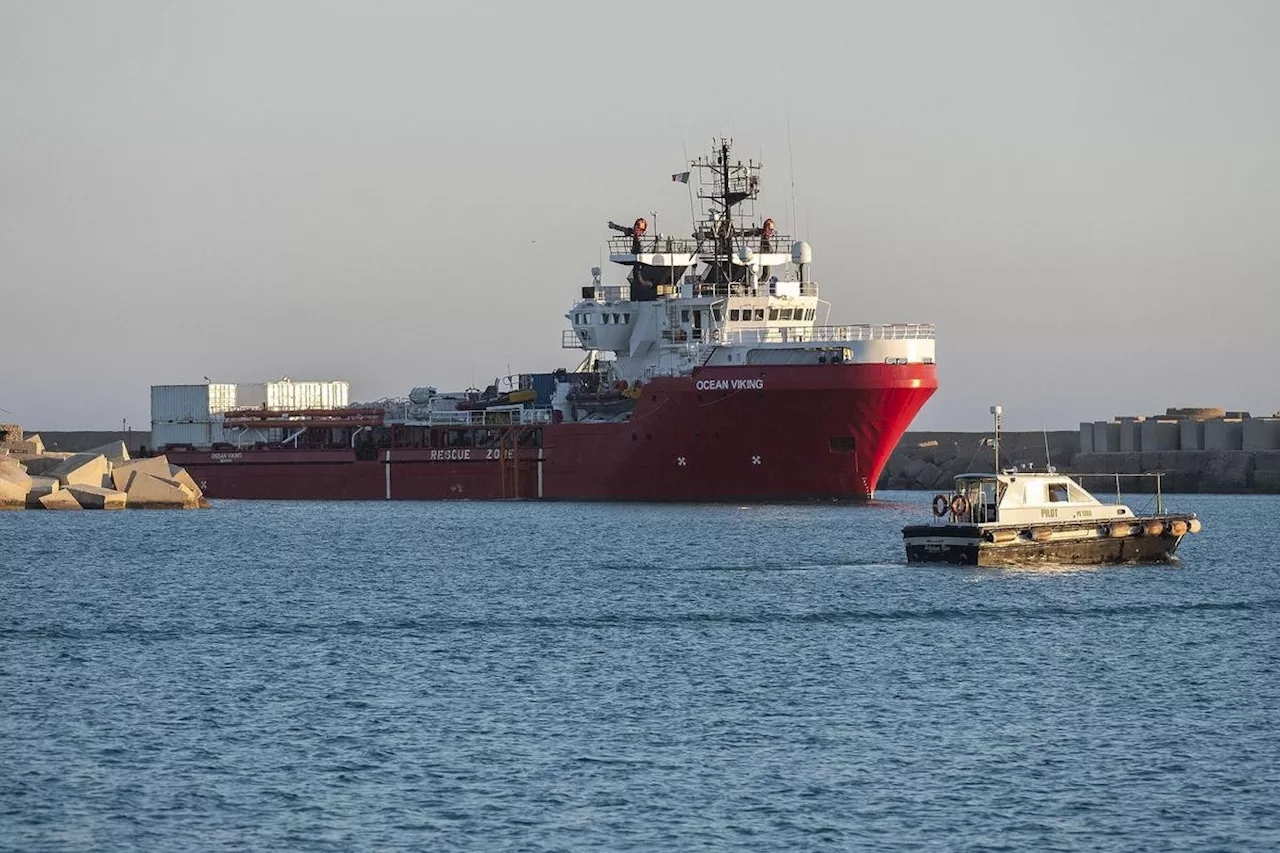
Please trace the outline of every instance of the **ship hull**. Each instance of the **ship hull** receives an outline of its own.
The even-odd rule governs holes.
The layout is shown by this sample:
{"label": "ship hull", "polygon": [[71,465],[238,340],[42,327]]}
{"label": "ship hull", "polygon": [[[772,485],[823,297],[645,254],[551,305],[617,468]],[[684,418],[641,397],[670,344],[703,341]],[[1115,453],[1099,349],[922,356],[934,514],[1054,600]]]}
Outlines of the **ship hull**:
{"label": "ship hull", "polygon": [[221,452],[169,450],[170,461],[186,468],[210,498],[374,500],[497,499],[705,501],[864,500],[872,498],[876,480],[899,438],[938,385],[934,365],[840,364],[836,365],[707,367],[688,377],[658,377],[646,384],[628,421],[619,423],[566,422],[541,425],[541,446],[502,450],[478,448],[382,448],[374,459],[358,459],[355,450],[247,449]]}

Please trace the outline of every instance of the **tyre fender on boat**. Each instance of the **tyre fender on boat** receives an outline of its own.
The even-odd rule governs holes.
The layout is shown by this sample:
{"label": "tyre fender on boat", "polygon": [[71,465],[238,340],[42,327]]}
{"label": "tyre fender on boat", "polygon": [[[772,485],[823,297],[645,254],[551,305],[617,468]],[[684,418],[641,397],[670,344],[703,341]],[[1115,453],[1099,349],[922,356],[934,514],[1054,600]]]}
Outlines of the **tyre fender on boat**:
{"label": "tyre fender on boat", "polygon": [[949,510],[950,503],[946,495],[942,494],[936,494],[932,503],[932,507],[934,515],[939,518],[946,516]]}

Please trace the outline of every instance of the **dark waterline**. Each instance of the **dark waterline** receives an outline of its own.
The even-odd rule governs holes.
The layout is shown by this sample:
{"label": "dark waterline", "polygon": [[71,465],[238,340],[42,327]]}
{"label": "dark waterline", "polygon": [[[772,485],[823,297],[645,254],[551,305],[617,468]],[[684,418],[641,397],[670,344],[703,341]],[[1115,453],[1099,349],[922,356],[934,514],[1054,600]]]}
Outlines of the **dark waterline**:
{"label": "dark waterline", "polygon": [[928,493],[894,493],[874,506],[698,506],[489,503],[220,503],[207,512],[0,513],[0,849],[602,850],[797,849],[924,850],[1268,850],[1280,847],[1280,549],[1270,537],[1280,498],[1206,495],[1174,498],[1207,522],[1174,565],[1010,572],[904,564],[899,528],[927,514]]}

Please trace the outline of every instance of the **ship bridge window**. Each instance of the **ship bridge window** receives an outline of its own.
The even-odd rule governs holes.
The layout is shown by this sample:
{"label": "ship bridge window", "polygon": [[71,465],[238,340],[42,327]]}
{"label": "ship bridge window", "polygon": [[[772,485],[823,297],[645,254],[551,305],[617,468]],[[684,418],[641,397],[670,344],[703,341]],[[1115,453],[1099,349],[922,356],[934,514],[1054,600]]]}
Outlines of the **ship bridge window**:
{"label": "ship bridge window", "polygon": [[614,324],[620,324],[620,315],[616,313],[612,314]]}
{"label": "ship bridge window", "polygon": [[739,321],[740,317],[740,313],[738,309],[731,309],[729,313],[730,315],[730,321]]}
{"label": "ship bridge window", "polygon": [[779,309],[771,308],[769,311],[769,321],[775,321],[779,319]]}
{"label": "ship bridge window", "polygon": [[682,323],[688,323],[690,319],[690,314],[689,310],[685,309],[681,313],[681,319]]}
{"label": "ship bridge window", "polygon": [[1084,503],[1092,503],[1093,501],[1089,495],[1081,488],[1074,483],[1068,483],[1068,488],[1071,502]]}
{"label": "ship bridge window", "polygon": [[717,322],[722,321],[723,317],[723,313],[721,308],[717,307],[712,309],[713,318]]}
{"label": "ship bridge window", "polygon": [[630,313],[624,313],[620,316],[622,316],[622,321],[624,325],[629,323]]}
{"label": "ship bridge window", "polygon": [[787,308],[789,309],[781,309],[781,319],[788,321],[793,319],[793,309]]}
{"label": "ship bridge window", "polygon": [[754,310],[754,321],[764,321],[764,309],[759,308]]}
{"label": "ship bridge window", "polygon": [[1063,483],[1053,483],[1048,485],[1048,498],[1049,502],[1067,502],[1069,499],[1067,486]]}

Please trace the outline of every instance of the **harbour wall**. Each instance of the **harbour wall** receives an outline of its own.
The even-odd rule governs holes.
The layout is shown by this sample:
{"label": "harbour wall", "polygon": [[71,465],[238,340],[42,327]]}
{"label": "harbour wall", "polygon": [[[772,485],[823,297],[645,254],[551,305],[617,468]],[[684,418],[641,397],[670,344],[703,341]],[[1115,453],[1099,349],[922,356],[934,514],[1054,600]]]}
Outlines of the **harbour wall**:
{"label": "harbour wall", "polygon": [[[1047,433],[1051,463],[1060,471],[1092,475],[1162,473],[1161,486],[1164,491],[1190,493],[1257,493],[1280,494],[1280,449],[1243,449],[1243,427],[1239,449],[1141,449],[1086,452],[1078,432],[1054,431]],[[877,490],[914,489],[951,492],[955,474],[970,472],[990,472],[994,463],[992,449],[983,445],[990,433],[910,432],[903,437],[878,481]],[[1017,467],[1043,471],[1045,467],[1045,434],[1038,432],[1001,433],[1001,468]],[[1122,490],[1129,493],[1155,491],[1155,478],[1123,480]],[[1085,488],[1105,494],[1115,483],[1099,476],[1084,479]],[[1192,422],[1183,421],[1175,425],[1180,433]],[[1169,443],[1169,433],[1165,430],[1163,443]],[[1211,422],[1200,422],[1202,428]]]}

